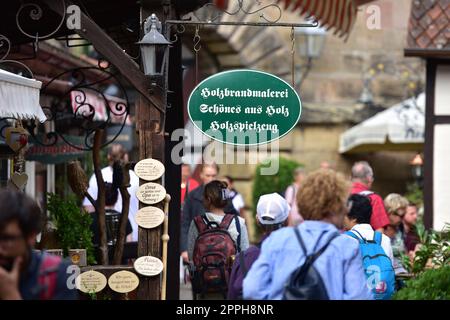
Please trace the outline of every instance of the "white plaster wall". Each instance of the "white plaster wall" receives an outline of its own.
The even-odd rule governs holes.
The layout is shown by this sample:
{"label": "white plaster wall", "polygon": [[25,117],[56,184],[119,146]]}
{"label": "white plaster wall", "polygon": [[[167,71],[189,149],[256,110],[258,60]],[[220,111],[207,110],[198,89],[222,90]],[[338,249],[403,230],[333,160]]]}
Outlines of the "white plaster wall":
{"label": "white plaster wall", "polygon": [[434,207],[433,228],[438,231],[442,229],[446,223],[450,223],[450,124],[443,125],[436,125],[434,129],[434,177],[433,181],[434,195],[433,199]]}

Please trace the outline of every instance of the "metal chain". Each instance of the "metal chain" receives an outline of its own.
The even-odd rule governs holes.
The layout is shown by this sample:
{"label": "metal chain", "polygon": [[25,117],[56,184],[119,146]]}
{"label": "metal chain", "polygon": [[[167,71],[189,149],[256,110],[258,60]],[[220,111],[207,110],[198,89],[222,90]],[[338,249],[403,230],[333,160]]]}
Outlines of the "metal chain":
{"label": "metal chain", "polygon": [[194,42],[195,60],[195,83],[197,86],[198,82],[198,72],[199,68],[198,63],[198,52],[199,52],[201,48],[201,43],[200,45],[201,38],[199,34],[200,25],[196,25],[196,28],[194,37],[193,42]]}
{"label": "metal chain", "polygon": [[291,41],[291,69],[292,85],[295,90],[295,36],[294,27],[291,27],[291,35],[290,33]]}

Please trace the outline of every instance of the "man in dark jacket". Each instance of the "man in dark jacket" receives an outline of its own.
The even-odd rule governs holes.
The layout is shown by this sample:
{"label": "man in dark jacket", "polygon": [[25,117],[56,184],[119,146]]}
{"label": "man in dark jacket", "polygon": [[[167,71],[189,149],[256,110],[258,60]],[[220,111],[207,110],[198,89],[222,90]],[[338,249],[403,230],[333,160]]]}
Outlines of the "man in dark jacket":
{"label": "man in dark jacket", "polygon": [[228,294],[227,299],[230,300],[242,299],[243,281],[249,269],[259,256],[261,244],[272,232],[281,228],[287,225],[290,207],[286,200],[277,193],[273,193],[261,196],[258,202],[256,219],[258,224],[263,230],[263,235],[261,241],[258,245],[249,247],[248,249],[238,254],[233,265],[228,287]]}
{"label": "man in dark jacket", "polygon": [[[187,238],[190,225],[195,216],[200,215],[205,213],[205,209],[203,203],[204,186],[211,181],[216,180],[219,170],[217,164],[213,163],[206,163],[202,165],[200,177],[202,184],[188,194],[183,207],[183,211],[181,228],[180,247],[181,255],[184,262],[188,262],[187,243]],[[230,199],[224,209],[225,213],[239,214],[235,209]]]}

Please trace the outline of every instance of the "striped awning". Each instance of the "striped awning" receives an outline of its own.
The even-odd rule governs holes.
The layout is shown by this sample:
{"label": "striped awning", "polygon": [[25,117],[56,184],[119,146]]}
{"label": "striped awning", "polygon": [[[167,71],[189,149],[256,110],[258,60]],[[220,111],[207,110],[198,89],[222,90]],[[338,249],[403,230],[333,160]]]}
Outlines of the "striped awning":
{"label": "striped awning", "polygon": [[285,9],[297,12],[302,16],[304,15],[314,17],[320,24],[320,25],[328,30],[334,30],[334,34],[340,37],[348,37],[356,19],[357,11],[357,7],[360,5],[373,1],[374,0],[278,0],[285,3]]}

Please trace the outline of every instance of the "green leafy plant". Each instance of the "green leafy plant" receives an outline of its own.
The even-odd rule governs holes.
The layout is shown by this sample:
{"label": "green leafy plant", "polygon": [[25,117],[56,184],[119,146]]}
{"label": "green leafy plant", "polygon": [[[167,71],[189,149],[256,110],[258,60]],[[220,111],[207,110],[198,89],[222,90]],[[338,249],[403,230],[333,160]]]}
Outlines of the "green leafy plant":
{"label": "green leafy plant", "polygon": [[432,230],[426,230],[422,220],[419,220],[416,225],[415,228],[417,234],[420,242],[414,256],[412,262],[410,258],[407,254],[402,255],[402,261],[403,265],[410,273],[417,274],[421,273],[431,266],[436,267],[446,266],[450,264],[450,224],[446,224],[443,230],[439,232]]}
{"label": "green leafy plant", "polygon": [[405,287],[399,290],[393,297],[394,300],[446,300],[450,299],[450,264],[436,269],[428,269],[414,279],[408,280]]}
{"label": "green leafy plant", "polygon": [[54,224],[56,228],[56,236],[66,257],[69,249],[86,249],[87,255],[87,264],[95,264],[94,249],[92,239],[93,235],[90,226],[92,222],[92,217],[83,210],[79,208],[73,196],[67,196],[66,199],[62,199],[59,195],[51,193],[47,193],[47,208],[50,214],[50,219]]}
{"label": "green leafy plant", "polygon": [[[261,164],[257,166],[254,179],[253,190],[253,206],[254,212],[256,215],[256,205],[260,196],[264,194],[277,192],[278,193],[283,194],[286,189],[293,181],[293,173],[296,168],[303,166],[303,165],[295,161],[280,157],[278,161],[279,161],[279,169],[277,175],[262,175],[260,171],[268,165],[266,164]],[[256,226],[255,230],[260,230]]]}

